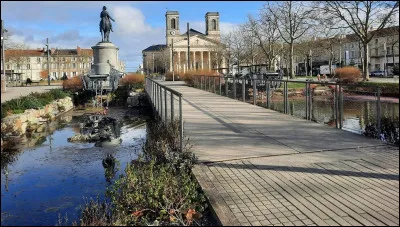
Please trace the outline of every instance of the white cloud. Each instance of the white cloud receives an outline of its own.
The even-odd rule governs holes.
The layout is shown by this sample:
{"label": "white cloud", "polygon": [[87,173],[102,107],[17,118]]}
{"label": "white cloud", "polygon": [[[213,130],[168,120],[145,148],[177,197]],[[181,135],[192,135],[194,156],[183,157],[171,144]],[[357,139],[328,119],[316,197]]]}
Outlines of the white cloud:
{"label": "white cloud", "polygon": [[111,16],[117,21],[114,23],[116,28],[117,27],[119,28],[114,30],[120,34],[122,33],[125,35],[142,35],[152,31],[150,30],[152,30],[151,26],[146,24],[145,22],[145,18],[143,14],[139,9],[131,7],[124,6],[124,7],[117,6],[112,8],[110,14],[115,16]]}

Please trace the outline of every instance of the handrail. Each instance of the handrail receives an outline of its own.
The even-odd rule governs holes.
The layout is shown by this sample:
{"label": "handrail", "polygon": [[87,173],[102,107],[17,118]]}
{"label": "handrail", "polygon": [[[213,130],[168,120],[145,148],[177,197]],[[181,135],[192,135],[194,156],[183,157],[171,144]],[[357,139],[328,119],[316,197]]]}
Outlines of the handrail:
{"label": "handrail", "polygon": [[[369,93],[376,97],[376,114],[378,135],[381,131],[381,124],[380,119],[382,115],[381,110],[381,99],[380,101],[381,86],[374,84],[360,84],[337,82],[328,81],[300,80],[294,80],[270,78],[239,78],[234,75],[224,75],[212,76],[202,75],[193,77],[193,83],[194,87],[207,91],[217,93],[237,100],[241,95],[244,102],[246,102],[246,97],[249,91],[247,81],[251,81],[252,95],[248,95],[253,97],[253,105],[257,105],[257,97],[259,94],[260,85],[262,91],[261,95],[265,95],[265,107],[269,109],[272,99],[273,90],[281,86],[283,98],[283,114],[289,114],[289,93],[288,84],[293,83],[300,83],[304,85],[305,111],[305,119],[312,120],[313,107],[313,91],[312,84],[333,86],[332,91],[333,107],[334,117],[336,127],[341,129],[343,126],[343,108],[344,102],[343,98],[345,90],[350,91],[349,88],[361,87],[368,88],[373,88]],[[240,93],[240,88],[238,89],[237,84],[242,84],[241,92],[237,98],[237,89]],[[222,77],[225,82],[220,82]],[[219,88],[219,92],[216,92],[216,88]]]}
{"label": "handrail", "polygon": [[168,91],[180,97],[182,97],[182,94],[181,93],[174,90],[164,85],[163,85],[156,81],[148,77],[145,78],[153,82],[154,83],[155,83],[161,87],[162,87]]}
{"label": "handrail", "polygon": [[[145,90],[150,100],[152,105],[153,111],[158,119],[165,122],[173,122],[175,114],[175,100],[177,96],[178,103],[177,101],[178,106],[179,122],[179,131],[180,149],[182,152],[183,146],[183,129],[182,98],[182,94],[146,76],[145,81]],[[168,106],[168,98],[171,104]],[[170,114],[170,118],[168,118],[168,113]]]}

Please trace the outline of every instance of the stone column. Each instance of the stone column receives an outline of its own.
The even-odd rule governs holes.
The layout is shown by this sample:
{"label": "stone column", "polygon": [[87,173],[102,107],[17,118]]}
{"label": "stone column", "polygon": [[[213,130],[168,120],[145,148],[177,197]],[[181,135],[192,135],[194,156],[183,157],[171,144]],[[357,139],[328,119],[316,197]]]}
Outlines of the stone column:
{"label": "stone column", "polygon": [[211,53],[212,52],[208,51],[208,67],[210,71],[211,69]]}
{"label": "stone column", "polygon": [[204,62],[203,55],[203,51],[200,52],[201,56],[201,68],[203,71],[204,67]]}

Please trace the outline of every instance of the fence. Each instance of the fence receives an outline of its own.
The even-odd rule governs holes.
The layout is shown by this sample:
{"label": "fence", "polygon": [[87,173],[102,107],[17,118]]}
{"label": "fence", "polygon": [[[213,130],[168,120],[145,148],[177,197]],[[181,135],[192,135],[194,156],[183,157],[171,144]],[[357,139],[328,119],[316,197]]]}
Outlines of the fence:
{"label": "fence", "polygon": [[167,87],[161,84],[150,78],[146,77],[145,85],[145,89],[147,94],[151,101],[152,108],[155,115],[158,119],[164,122],[168,122],[168,121],[172,122],[176,119],[179,119],[179,132],[180,148],[182,151],[183,145],[183,130],[182,107],[182,94]]}
{"label": "fence", "polygon": [[392,99],[393,103],[387,100],[381,102],[381,94],[382,88],[375,85],[345,84],[333,82],[309,81],[264,79],[256,79],[227,77],[205,76],[195,76],[193,82],[194,87],[242,101],[299,117],[350,131],[354,131],[361,134],[367,125],[375,125],[378,135],[381,135],[381,119],[383,116],[394,119],[398,119],[398,96]]}

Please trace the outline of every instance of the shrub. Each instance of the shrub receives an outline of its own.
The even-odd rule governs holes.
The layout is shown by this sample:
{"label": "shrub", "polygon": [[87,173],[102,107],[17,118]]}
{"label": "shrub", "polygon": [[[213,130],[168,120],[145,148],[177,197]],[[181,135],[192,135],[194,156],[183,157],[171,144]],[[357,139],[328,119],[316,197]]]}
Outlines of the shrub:
{"label": "shrub", "polygon": [[361,73],[359,69],[355,67],[342,67],[344,68],[339,68],[335,70],[335,73],[338,78],[340,82],[347,83],[353,83],[358,82],[361,78]]}
{"label": "shrub", "polygon": [[78,91],[83,89],[83,85],[82,78],[80,76],[76,76],[68,79],[63,80],[62,85],[63,83],[63,88],[66,90],[74,91]]}
{"label": "shrub", "polygon": [[120,79],[119,83],[122,85],[126,86],[127,85],[131,85],[144,84],[144,79],[145,79],[144,75],[137,73],[132,73],[130,74],[129,74]]}
{"label": "shrub", "polygon": [[114,184],[109,187],[106,194],[110,199],[110,203],[93,202],[85,206],[82,210],[79,225],[85,225],[101,224],[108,225],[186,225],[201,224],[197,222],[202,217],[201,213],[207,208],[206,199],[191,171],[191,167],[195,161],[195,157],[189,150],[188,143],[181,151],[179,147],[179,125],[176,120],[175,122],[167,124],[159,122],[152,122],[148,124],[148,135],[143,154],[138,159],[127,165],[125,172],[125,176],[121,176]]}
{"label": "shrub", "polygon": [[66,98],[66,97],[70,95],[69,93],[65,92],[61,89],[51,89],[49,93],[53,96],[53,100]]}

